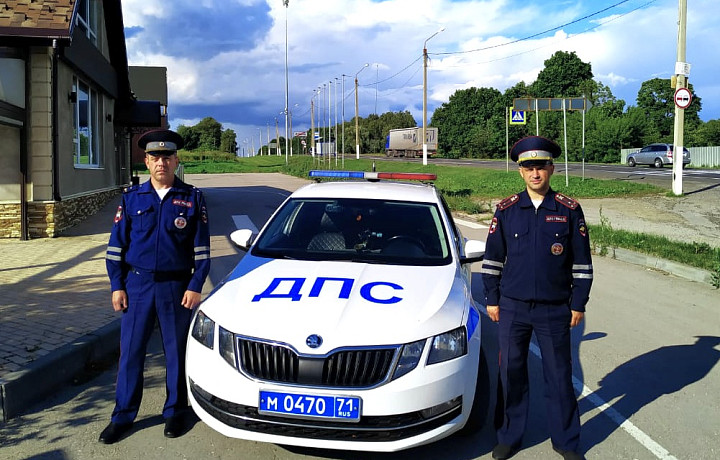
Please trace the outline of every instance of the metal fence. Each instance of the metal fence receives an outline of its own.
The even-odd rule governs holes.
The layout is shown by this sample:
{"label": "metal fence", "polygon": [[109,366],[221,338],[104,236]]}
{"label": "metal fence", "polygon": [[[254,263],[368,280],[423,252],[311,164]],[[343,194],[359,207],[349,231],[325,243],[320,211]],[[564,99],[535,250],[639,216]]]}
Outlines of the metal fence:
{"label": "metal fence", "polygon": [[[706,167],[716,167],[720,166],[720,146],[715,146],[713,147],[688,147],[688,151],[690,152],[691,166]],[[629,153],[637,152],[640,148],[636,148],[632,149],[621,149],[620,154],[620,164],[626,164],[627,157]]]}

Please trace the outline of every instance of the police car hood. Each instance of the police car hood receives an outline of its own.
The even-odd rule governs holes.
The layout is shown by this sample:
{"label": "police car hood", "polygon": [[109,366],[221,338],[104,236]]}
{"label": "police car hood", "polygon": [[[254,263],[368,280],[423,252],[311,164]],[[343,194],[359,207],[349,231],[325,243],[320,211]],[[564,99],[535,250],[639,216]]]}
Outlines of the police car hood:
{"label": "police car hood", "polygon": [[[407,343],[451,330],[463,324],[470,297],[461,273],[454,265],[424,267],[328,261],[311,262],[292,260],[263,259],[247,254],[223,283],[201,305],[202,311],[223,328],[240,335],[285,343],[293,346],[301,353],[324,353],[338,347],[349,346],[386,345]],[[307,337],[313,334],[321,336],[323,341],[319,349],[310,349],[306,344]]]}

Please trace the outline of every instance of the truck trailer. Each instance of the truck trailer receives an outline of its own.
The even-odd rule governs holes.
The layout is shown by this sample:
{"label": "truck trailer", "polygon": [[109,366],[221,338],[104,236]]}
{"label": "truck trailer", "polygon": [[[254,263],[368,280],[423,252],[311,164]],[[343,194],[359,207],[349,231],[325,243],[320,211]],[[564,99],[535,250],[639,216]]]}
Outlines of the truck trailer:
{"label": "truck trailer", "polygon": [[[422,127],[411,127],[413,128],[391,129],[386,139],[386,155],[389,157],[410,157],[408,158],[422,157],[423,153],[422,132]],[[438,132],[438,128],[435,127],[426,129],[426,138],[428,157],[437,153]]]}

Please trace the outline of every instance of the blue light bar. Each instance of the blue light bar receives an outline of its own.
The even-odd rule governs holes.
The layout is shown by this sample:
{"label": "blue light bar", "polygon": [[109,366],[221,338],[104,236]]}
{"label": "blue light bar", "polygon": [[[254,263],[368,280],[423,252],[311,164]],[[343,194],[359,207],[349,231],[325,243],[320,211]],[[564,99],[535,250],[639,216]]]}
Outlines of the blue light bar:
{"label": "blue light bar", "polygon": [[309,177],[341,178],[350,178],[365,179],[365,173],[361,171],[348,171],[326,170],[309,170]]}

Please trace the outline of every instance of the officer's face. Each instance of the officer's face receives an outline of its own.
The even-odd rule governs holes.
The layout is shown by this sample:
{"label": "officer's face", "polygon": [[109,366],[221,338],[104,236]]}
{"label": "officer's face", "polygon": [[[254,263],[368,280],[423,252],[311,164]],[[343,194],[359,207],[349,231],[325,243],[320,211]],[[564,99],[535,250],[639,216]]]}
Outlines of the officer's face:
{"label": "officer's face", "polygon": [[176,153],[169,155],[156,155],[146,154],[145,159],[145,163],[155,185],[168,186],[172,186],[174,179],[174,173],[179,163],[179,161]]}
{"label": "officer's face", "polygon": [[554,165],[550,164],[548,165],[536,165],[520,166],[519,169],[520,174],[525,182],[529,192],[534,192],[540,195],[544,195],[548,191],[550,184],[550,178],[554,171]]}

